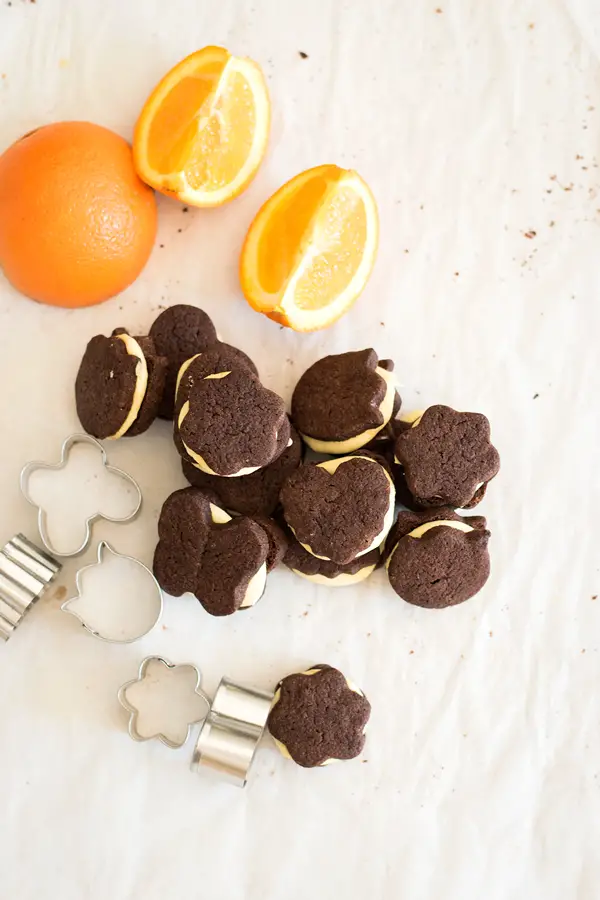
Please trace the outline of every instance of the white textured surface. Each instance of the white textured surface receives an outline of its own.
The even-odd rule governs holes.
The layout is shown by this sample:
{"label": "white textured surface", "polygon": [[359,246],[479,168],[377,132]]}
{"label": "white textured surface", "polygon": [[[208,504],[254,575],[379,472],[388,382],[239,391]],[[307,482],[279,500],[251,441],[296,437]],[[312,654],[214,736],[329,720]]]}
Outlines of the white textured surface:
{"label": "white textured surface", "polygon": [[[0,541],[19,529],[35,536],[34,513],[18,495],[17,472],[28,458],[56,458],[62,437],[76,426],[71,385],[84,344],[92,334],[121,326],[146,329],[160,304],[187,301],[207,308],[224,337],[254,355],[266,382],[288,395],[300,372],[320,354],[371,345],[396,360],[407,408],[439,401],[489,414],[504,468],[482,507],[492,530],[493,577],[480,596],[460,608],[437,614],[405,606],[386,586],[383,571],[355,589],[328,591],[279,571],[256,609],[228,620],[210,619],[192,599],[166,602],[163,629],[128,648],[101,645],[61,613],[52,597],[35,611],[0,655],[0,894],[3,898],[81,900],[206,900],[329,900],[334,897],[405,900],[597,900],[600,874],[600,599],[598,504],[599,293],[600,12],[596,0],[384,0],[377,2],[232,0],[87,0],[0,0],[1,147],[38,124],[64,118],[88,117],[127,135],[150,86],[181,56],[211,41],[260,60],[269,77],[274,107],[274,135],[268,159],[248,193],[221,212],[184,214],[175,203],[160,201],[160,240],[144,275],[125,295],[95,310],[72,313],[37,307],[0,282],[0,426],[2,437]],[[115,693],[147,653],[160,653],[177,662],[195,661],[212,689],[222,674],[268,686],[284,674],[320,660],[338,665],[364,688],[374,707],[364,761],[304,772],[267,747],[259,755],[252,783],[244,793],[189,774],[190,747],[178,752],[130,741]],[[265,196],[295,172],[326,160],[357,167],[375,190],[383,230],[376,273],[354,311],[332,330],[306,338],[287,333],[245,308],[236,280],[236,258],[247,225]],[[159,506],[169,491],[183,483],[166,426],[111,448],[111,459],[141,480],[146,512],[135,525],[97,528],[121,550],[151,560]]]}

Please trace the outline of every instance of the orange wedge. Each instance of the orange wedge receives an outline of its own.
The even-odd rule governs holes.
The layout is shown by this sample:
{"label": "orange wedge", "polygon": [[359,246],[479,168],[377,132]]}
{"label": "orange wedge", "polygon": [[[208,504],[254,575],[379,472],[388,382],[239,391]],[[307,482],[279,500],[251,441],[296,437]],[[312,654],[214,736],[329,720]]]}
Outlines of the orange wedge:
{"label": "orange wedge", "polygon": [[370,189],[356,172],[325,164],[299,174],[279,189],[261,208],[249,229],[241,255],[240,280],[245,297],[253,308],[274,320],[297,331],[306,332],[325,328],[341,317],[352,305],[365,286],[375,261],[378,239],[378,218],[376,204]]}
{"label": "orange wedge", "polygon": [[249,59],[232,56],[225,48],[209,46],[190,55],[171,70],[156,87],[144,106],[135,128],[133,151],[136,170],[144,181],[157,190],[199,207],[220,206],[240,194],[255,175],[266,151],[270,121],[270,103],[265,79],[259,66]]}

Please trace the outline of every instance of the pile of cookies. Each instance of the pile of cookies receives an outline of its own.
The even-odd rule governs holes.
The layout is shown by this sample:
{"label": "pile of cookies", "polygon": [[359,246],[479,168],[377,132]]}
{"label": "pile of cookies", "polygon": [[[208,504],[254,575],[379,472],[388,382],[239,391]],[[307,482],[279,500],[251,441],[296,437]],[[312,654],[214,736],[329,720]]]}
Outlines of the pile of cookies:
{"label": "pile of cookies", "polygon": [[439,405],[403,416],[391,360],[380,360],[373,349],[328,356],[316,362],[301,377],[293,393],[290,418],[281,397],[261,384],[255,365],[242,351],[221,341],[208,315],[194,306],[178,305],[161,312],[146,337],[133,337],[120,328],[109,337],[95,336],[87,346],[76,381],[76,404],[83,427],[97,438],[116,438],[142,434],[157,417],[172,419],[174,440],[189,487],[175,492],[164,502],[153,569],[164,591],[176,596],[191,591],[211,615],[227,615],[254,605],[263,593],[268,573],[281,561],[300,576],[320,585],[343,586],[363,581],[384,563],[391,586],[408,603],[436,609],[463,602],[480,590],[489,575],[488,534],[484,517],[461,515],[481,501],[500,464],[486,416]]}

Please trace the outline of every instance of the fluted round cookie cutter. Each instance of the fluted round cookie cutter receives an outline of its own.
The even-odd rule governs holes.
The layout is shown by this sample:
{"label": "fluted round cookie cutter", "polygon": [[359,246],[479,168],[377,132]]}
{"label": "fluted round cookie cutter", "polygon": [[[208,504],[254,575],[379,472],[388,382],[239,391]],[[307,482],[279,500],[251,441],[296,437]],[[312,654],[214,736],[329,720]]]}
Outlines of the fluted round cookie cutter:
{"label": "fluted round cookie cutter", "polygon": [[[138,515],[142,506],[142,494],[139,484],[127,473],[109,464],[106,450],[96,438],[84,433],[76,433],[68,436],[64,441],[61,448],[61,457],[59,463],[49,463],[42,461],[31,461],[24,466],[20,474],[20,490],[27,501],[38,510],[38,529],[43,545],[52,555],[66,558],[77,557],[87,550],[91,542],[93,525],[98,521],[103,520],[114,523],[125,523],[133,521]],[[82,444],[89,445],[98,451],[101,457],[102,464],[106,471],[120,478],[130,486],[137,496],[132,512],[120,517],[114,517],[98,511],[87,518],[84,524],[84,538],[77,548],[65,552],[54,547],[48,532],[47,511],[33,500],[29,491],[29,486],[32,474],[39,470],[59,471],[67,467],[71,450],[76,446]]]}
{"label": "fluted round cookie cutter", "polygon": [[[260,742],[263,736],[275,692],[261,689],[232,680],[226,677],[222,678],[212,700],[201,688],[202,677],[199,668],[189,663],[183,665],[196,671],[196,691],[207,703],[207,712],[203,718],[188,724],[187,740],[195,724],[202,724],[194,748],[191,763],[191,770],[196,773],[205,772],[241,788],[245,787]],[[139,667],[137,678],[122,685],[117,694],[119,702],[129,712],[128,729],[130,737],[137,741],[156,739],[171,749],[179,749],[187,741],[175,742],[160,732],[149,736],[141,736],[137,727],[138,710],[127,698],[127,690],[136,682],[144,678],[150,663],[159,662],[171,669],[179,667],[161,657],[151,656],[144,659]]]}
{"label": "fluted round cookie cutter", "polygon": [[62,568],[60,563],[31,542],[23,534],[16,534],[0,551],[0,640],[7,642],[25,616],[53,581]]}

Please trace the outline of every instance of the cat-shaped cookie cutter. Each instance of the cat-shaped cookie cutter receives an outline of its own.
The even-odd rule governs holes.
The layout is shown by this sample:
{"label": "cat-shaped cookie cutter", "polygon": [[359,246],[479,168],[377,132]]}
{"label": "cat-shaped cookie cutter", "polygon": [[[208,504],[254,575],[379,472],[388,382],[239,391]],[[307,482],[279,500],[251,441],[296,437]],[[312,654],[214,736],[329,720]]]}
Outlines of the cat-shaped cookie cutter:
{"label": "cat-shaped cookie cutter", "polygon": [[[245,787],[251,767],[264,732],[274,696],[274,691],[268,691],[234,681],[226,677],[222,678],[212,700],[201,688],[201,674],[199,669],[191,664],[185,664],[185,668],[192,668],[196,674],[196,685],[195,692],[206,701],[207,711],[203,718],[188,725],[188,738],[194,725],[200,723],[201,727],[194,748],[191,763],[191,771],[198,773],[205,772],[241,788]],[[141,736],[137,727],[138,710],[127,697],[127,688],[146,677],[147,668],[153,663],[161,663],[169,669],[180,668],[161,657],[152,656],[144,659],[140,665],[137,678],[122,685],[118,692],[118,700],[129,714],[128,730],[131,738],[137,741],[157,739],[170,748],[177,749],[184,745],[186,740],[174,742],[160,732],[150,736]]]}

